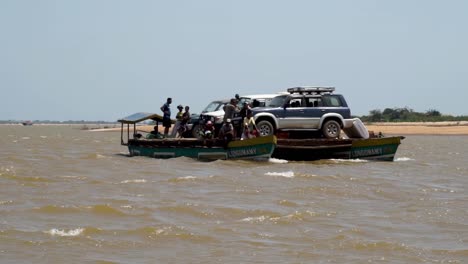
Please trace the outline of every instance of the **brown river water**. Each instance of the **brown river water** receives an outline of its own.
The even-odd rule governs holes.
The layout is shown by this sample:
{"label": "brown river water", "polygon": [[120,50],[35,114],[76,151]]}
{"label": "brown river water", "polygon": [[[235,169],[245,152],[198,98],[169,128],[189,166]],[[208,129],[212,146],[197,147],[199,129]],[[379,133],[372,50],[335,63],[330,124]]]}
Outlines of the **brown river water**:
{"label": "brown river water", "polygon": [[407,136],[400,147],[394,162],[368,162],[361,160],[325,160],[310,162],[288,162],[284,160],[256,161],[225,161],[201,162],[186,158],[163,160],[141,157],[128,157],[126,147],[120,145],[120,132],[94,132],[81,130],[76,126],[25,126],[3,125],[0,129],[0,263],[468,263],[468,136]]}

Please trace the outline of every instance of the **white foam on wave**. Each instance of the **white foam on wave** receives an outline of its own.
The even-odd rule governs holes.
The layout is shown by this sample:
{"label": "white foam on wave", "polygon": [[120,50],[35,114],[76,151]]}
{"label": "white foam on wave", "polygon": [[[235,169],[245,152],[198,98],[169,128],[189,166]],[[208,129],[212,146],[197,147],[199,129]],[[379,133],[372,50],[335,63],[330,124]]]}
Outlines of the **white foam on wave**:
{"label": "white foam on wave", "polygon": [[176,179],[181,180],[190,180],[197,179],[197,177],[193,176],[187,176],[183,177],[179,177]]}
{"label": "white foam on wave", "polygon": [[393,161],[401,162],[408,161],[412,161],[415,160],[407,157],[401,157],[396,159]]}
{"label": "white foam on wave", "polygon": [[289,162],[287,160],[272,158],[271,157],[268,161],[271,163],[280,164],[284,164]]}
{"label": "white foam on wave", "polygon": [[295,176],[293,171],[289,171],[285,172],[268,172],[264,174],[268,176],[284,177],[289,178],[293,178]]}
{"label": "white foam on wave", "polygon": [[47,138],[47,136],[40,136],[40,138],[44,138],[43,139]]}
{"label": "white foam on wave", "polygon": [[126,180],[119,182],[123,184],[130,183],[144,183],[148,182],[144,179],[135,179],[133,180]]}
{"label": "white foam on wave", "polygon": [[267,218],[268,217],[261,215],[263,216],[255,217],[248,217],[240,220],[240,221],[245,222],[262,222],[266,220]]}
{"label": "white foam on wave", "polygon": [[369,162],[368,160],[356,159],[329,159],[332,161],[338,163],[365,163]]}
{"label": "white foam on wave", "polygon": [[52,229],[46,232],[47,233],[53,236],[71,237],[76,236],[77,236],[83,233],[84,229],[85,228],[78,228],[76,229],[71,229],[67,231],[65,230],[56,229]]}
{"label": "white foam on wave", "polygon": [[30,137],[23,137],[20,139],[26,139],[24,140],[29,139],[30,139]]}

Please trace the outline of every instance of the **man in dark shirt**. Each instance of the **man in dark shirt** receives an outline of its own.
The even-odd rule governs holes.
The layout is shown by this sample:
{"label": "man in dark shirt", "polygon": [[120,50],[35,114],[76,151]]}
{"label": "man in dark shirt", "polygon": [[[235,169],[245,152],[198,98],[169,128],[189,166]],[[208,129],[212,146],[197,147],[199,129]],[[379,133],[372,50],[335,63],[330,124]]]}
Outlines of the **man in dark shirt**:
{"label": "man in dark shirt", "polygon": [[170,104],[172,103],[172,99],[168,97],[166,103],[161,106],[161,111],[163,111],[163,118],[164,136],[165,138],[168,137],[168,133],[169,129],[171,126],[171,121],[170,117],[171,113],[170,108]]}

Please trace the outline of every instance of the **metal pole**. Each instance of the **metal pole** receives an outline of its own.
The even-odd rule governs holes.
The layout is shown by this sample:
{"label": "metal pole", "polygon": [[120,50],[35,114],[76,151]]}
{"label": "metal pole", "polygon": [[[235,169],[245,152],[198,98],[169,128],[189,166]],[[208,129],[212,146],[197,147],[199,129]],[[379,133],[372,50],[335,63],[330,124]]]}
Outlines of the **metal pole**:
{"label": "metal pole", "polygon": [[124,145],[123,134],[123,128],[124,124],[122,122],[121,125],[121,145]]}

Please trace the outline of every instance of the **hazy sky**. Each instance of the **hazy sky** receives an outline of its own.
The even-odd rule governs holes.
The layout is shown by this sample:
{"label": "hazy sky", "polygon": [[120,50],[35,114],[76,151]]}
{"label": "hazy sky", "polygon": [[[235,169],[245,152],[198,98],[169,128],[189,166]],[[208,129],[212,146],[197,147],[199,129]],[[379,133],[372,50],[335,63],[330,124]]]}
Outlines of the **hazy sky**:
{"label": "hazy sky", "polygon": [[468,115],[468,0],[435,1],[415,0],[397,0],[387,1],[371,0],[313,1],[237,0],[233,1],[211,0],[174,1],[60,0],[0,0],[0,120],[100,120],[111,121],[141,111],[161,113],[159,108],[169,96],[173,98],[173,113],[177,104],[190,105],[193,112],[198,112],[212,100],[232,97],[235,93],[246,94],[278,92],[290,87],[302,85],[317,85],[336,86],[337,92],[345,95],[354,115],[368,114],[369,110],[408,106],[419,113],[433,108],[445,114]]}

